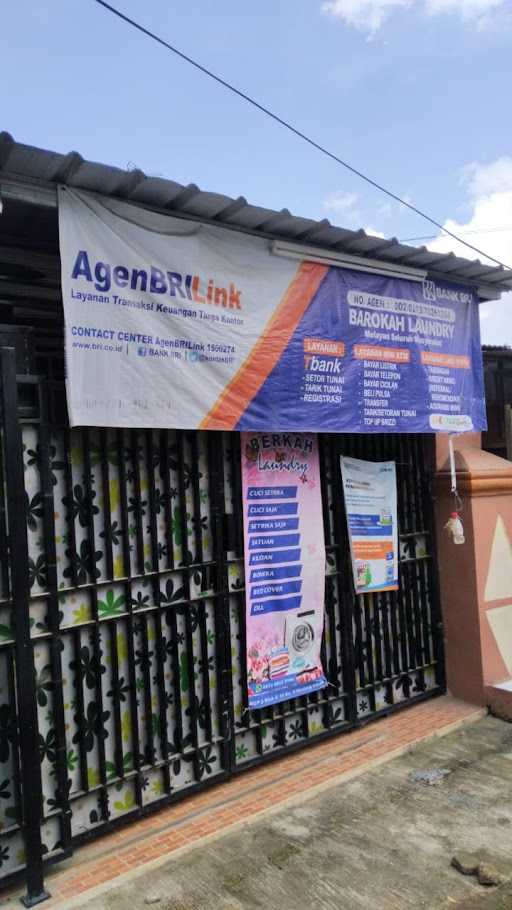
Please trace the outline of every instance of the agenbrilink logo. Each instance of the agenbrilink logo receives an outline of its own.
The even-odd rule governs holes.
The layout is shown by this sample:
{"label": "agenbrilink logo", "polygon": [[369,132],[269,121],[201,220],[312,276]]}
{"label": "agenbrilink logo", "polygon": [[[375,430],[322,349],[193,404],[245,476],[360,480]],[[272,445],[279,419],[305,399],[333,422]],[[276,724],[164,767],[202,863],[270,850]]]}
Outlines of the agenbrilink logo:
{"label": "agenbrilink logo", "polygon": [[437,299],[435,282],[431,280],[423,280],[423,295],[425,299],[432,301],[436,301]]}

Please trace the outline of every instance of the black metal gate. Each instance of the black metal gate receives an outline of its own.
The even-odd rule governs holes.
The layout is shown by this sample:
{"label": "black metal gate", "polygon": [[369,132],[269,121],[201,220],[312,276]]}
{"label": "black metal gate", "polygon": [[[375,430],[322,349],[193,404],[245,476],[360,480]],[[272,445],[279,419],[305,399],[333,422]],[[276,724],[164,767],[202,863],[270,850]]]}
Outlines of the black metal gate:
{"label": "black metal gate", "polygon": [[[259,711],[248,711],[246,697],[243,550],[239,434],[99,429],[68,429],[62,380],[43,375],[16,375],[14,350],[3,349],[1,358],[0,537],[0,876],[8,878],[26,868],[31,899],[42,893],[42,861],[64,858],[81,840],[255,764],[445,690],[430,489],[433,436],[320,436],[322,491],[327,554],[323,660],[329,683],[324,691]],[[354,597],[339,465],[341,453],[374,460],[394,459],[398,465],[401,590]]]}

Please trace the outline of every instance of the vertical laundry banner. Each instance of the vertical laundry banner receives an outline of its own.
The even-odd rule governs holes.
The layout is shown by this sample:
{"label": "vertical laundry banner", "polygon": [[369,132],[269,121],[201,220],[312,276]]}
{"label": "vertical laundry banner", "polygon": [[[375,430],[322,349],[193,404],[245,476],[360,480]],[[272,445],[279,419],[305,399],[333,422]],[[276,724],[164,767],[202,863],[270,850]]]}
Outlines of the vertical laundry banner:
{"label": "vertical laundry banner", "polygon": [[328,685],[321,664],[320,650],[324,624],[325,550],[317,436],[313,434],[291,433],[242,433],[242,484],[244,519],[246,597],[246,635],[248,694],[249,707],[255,709],[313,692]]}
{"label": "vertical laundry banner", "polygon": [[355,590],[357,594],[375,591],[398,590],[398,534],[396,469],[394,461],[377,463],[341,456],[341,468]]}

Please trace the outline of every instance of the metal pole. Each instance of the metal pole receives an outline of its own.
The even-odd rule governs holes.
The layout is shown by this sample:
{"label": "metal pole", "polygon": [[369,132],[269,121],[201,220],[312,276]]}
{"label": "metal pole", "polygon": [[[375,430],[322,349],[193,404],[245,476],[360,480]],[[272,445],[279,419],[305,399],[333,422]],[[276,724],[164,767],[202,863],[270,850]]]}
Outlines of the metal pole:
{"label": "metal pole", "polygon": [[22,799],[23,833],[26,851],[27,875],[27,893],[21,900],[25,907],[30,907],[50,897],[44,887],[41,830],[42,809],[43,805],[33,646],[30,639],[28,552],[22,438],[18,415],[18,403],[15,350],[7,347],[0,350],[1,373],[1,399],[3,419],[9,551],[12,586],[13,624],[15,636],[16,678],[20,757],[22,777]]}
{"label": "metal pole", "polygon": [[512,462],[512,404],[505,404],[505,429],[506,451],[506,458]]}

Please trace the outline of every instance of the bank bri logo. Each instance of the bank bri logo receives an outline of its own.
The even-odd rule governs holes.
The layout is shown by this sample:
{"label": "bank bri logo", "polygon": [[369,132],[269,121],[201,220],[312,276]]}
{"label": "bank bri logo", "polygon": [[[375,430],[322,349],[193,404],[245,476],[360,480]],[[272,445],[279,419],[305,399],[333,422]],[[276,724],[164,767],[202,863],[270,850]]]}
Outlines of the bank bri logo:
{"label": "bank bri logo", "polygon": [[435,282],[432,280],[423,280],[423,295],[425,299],[432,301],[436,301],[437,299]]}
{"label": "bank bri logo", "polygon": [[174,298],[186,299],[199,304],[207,303],[225,308],[242,309],[241,297],[243,292],[230,281],[229,286],[217,286],[213,278],[202,277],[198,274],[187,274],[160,269],[152,265],[143,269],[139,268],[129,268],[123,265],[112,265],[106,262],[98,261],[91,264],[87,250],[79,250],[71,274],[72,281],[82,278],[94,285],[96,290],[106,293],[114,286],[156,295],[168,295]]}

